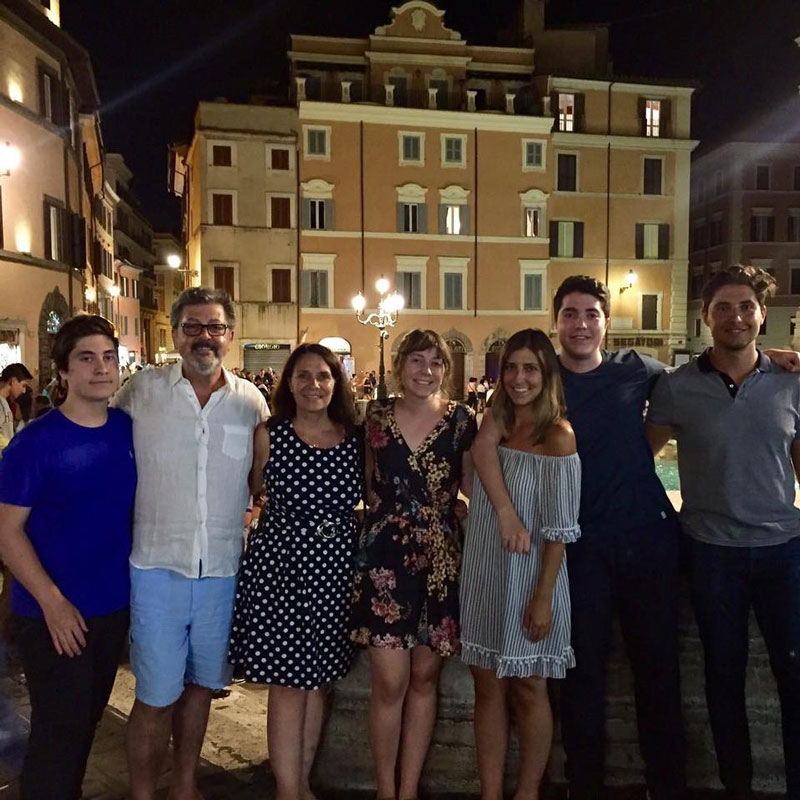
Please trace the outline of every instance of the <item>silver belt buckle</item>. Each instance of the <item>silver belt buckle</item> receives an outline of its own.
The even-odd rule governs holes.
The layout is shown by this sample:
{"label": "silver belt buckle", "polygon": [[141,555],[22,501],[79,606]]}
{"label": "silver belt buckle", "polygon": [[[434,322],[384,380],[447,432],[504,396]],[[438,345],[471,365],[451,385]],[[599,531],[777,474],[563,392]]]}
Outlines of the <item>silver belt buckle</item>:
{"label": "silver belt buckle", "polygon": [[329,540],[336,537],[337,533],[337,527],[335,523],[329,520],[327,520],[320,523],[317,527],[315,532],[321,539]]}

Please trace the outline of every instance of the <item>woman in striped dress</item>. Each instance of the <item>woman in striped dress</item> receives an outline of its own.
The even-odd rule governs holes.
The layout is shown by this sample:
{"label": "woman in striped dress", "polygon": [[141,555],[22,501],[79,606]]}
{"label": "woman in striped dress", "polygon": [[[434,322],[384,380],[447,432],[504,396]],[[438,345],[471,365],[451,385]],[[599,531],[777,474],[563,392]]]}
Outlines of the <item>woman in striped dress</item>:
{"label": "woman in striped dress", "polygon": [[527,538],[501,539],[497,516],[477,476],[468,519],[461,580],[462,634],[462,660],[470,666],[475,686],[475,727],[482,800],[501,800],[510,705],[513,709],[520,741],[520,772],[515,800],[537,800],[552,741],[552,718],[545,679],[562,677],[575,662],[570,642],[570,603],[564,544],[579,538],[580,467],[573,430],[566,420],[558,360],[548,337],[541,330],[525,329],[514,334],[505,345],[500,364],[500,379],[489,410],[503,436],[499,456],[506,484],[517,514],[529,533]]}

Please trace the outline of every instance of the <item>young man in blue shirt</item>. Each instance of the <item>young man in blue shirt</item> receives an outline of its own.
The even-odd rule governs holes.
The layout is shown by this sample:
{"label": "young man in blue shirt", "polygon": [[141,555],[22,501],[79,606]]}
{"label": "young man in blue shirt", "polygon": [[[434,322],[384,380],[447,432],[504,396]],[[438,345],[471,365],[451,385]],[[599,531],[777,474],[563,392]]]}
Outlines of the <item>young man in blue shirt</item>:
{"label": "young man in blue shirt", "polygon": [[124,412],[108,408],[108,400],[118,387],[118,342],[108,321],[99,316],[81,315],[66,322],[55,336],[52,355],[68,394],[63,405],[31,423],[13,439],[0,462],[0,556],[15,577],[11,599],[16,644],[20,650],[31,701],[31,732],[21,778],[21,800],[78,800],[94,733],[110,695],[128,628],[129,588],[128,560],[131,544],[131,519],[136,482],[131,420]]}
{"label": "young man in blue shirt", "polygon": [[[559,356],[569,420],[575,432],[582,469],[580,515],[581,539],[567,548],[572,615],[572,641],[577,667],[568,671],[561,690],[562,732],[571,800],[597,800],[603,796],[605,741],[605,687],[613,614],[618,614],[633,672],[640,746],[645,765],[645,777],[651,800],[679,800],[685,792],[685,745],[681,717],[678,652],[678,612],[677,599],[679,530],[675,513],[656,474],[643,423],[644,408],[653,385],[665,365],[633,350],[609,353],[601,350],[610,315],[608,288],[598,280],[585,276],[573,276],[562,282],[553,299],[560,349]],[[521,524],[503,483],[496,450],[499,438],[490,414],[485,416],[474,446],[476,469],[498,515],[504,546],[512,552],[527,552],[531,535]]]}

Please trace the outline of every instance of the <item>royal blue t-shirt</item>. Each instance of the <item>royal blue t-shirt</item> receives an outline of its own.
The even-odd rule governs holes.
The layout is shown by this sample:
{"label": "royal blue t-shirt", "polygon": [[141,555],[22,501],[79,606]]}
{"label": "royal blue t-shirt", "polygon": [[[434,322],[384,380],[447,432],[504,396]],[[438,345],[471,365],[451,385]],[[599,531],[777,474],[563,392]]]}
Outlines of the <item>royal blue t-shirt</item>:
{"label": "royal blue t-shirt", "polygon": [[[11,440],[0,461],[0,502],[32,508],[24,528],[45,570],[66,598],[86,617],[108,614],[129,606],[129,573],[128,560],[131,548],[132,513],[136,482],[131,419],[121,410],[109,409],[107,422],[99,428],[84,427],[71,421],[56,409],[33,421]],[[11,598],[12,612],[25,617],[43,617],[40,606],[18,581],[14,581]]]}
{"label": "royal blue t-shirt", "polygon": [[645,435],[644,418],[645,405],[655,382],[665,367],[661,362],[632,350],[616,352],[604,352],[602,364],[589,372],[577,373],[561,367],[568,418],[575,432],[582,476],[579,521],[584,535],[591,528],[631,529],[645,526],[675,512],[655,471],[653,455]]}

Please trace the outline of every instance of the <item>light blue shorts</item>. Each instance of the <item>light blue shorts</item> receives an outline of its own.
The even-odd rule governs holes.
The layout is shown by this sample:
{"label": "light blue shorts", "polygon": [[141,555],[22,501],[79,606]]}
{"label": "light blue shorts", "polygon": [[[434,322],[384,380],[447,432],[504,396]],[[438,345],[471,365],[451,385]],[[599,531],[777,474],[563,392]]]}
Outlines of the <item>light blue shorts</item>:
{"label": "light blue shorts", "polygon": [[149,706],[164,707],[172,704],[180,698],[186,684],[191,684],[218,690],[231,682],[232,668],[228,662],[228,650],[237,576],[225,577],[188,578],[168,569],[141,569],[130,566],[131,582],[131,667],[136,679],[136,697]]}

